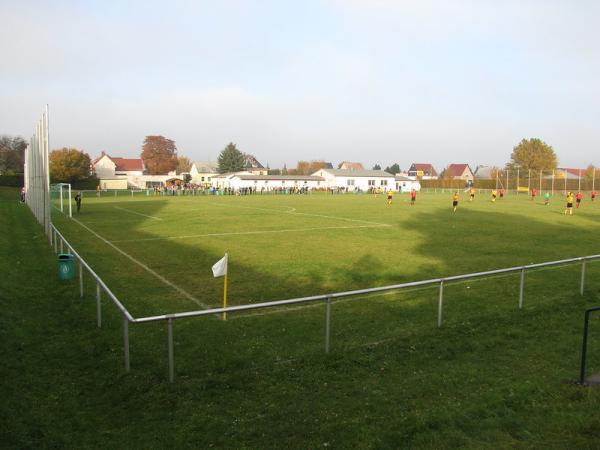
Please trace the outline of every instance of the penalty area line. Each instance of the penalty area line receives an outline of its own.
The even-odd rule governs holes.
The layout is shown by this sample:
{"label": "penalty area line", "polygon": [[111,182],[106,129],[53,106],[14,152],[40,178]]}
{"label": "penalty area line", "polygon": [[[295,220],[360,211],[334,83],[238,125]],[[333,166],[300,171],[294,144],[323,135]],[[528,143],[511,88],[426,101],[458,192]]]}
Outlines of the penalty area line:
{"label": "penalty area line", "polygon": [[168,286],[171,287],[184,296],[195,303],[203,309],[209,309],[210,307],[199,300],[155,271],[132,256],[125,252],[115,245],[78,220],[74,218],[71,219],[102,241],[127,258],[131,261],[139,266]]}
{"label": "penalty area line", "polygon": [[163,221],[164,219],[157,217],[148,215],[131,210],[125,208],[114,206],[115,209],[123,211],[145,217],[160,221]]}
{"label": "penalty area line", "polygon": [[376,225],[365,225],[343,226],[319,227],[302,228],[294,229],[270,230],[235,232],[211,233],[194,235],[170,236],[124,240],[109,241],[113,243],[132,242],[139,242],[163,240],[188,239],[207,237],[218,237],[236,235],[252,235],[265,234],[286,233],[299,232],[316,231],[338,229],[350,229],[373,228],[388,227],[392,225],[378,224]]}

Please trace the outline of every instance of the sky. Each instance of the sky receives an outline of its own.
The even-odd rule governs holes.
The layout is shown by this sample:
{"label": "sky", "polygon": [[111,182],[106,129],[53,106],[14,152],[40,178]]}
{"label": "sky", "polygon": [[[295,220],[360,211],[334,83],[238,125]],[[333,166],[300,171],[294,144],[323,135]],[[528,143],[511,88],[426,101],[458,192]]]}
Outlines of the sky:
{"label": "sky", "polygon": [[51,148],[75,147],[96,157],[102,150],[113,156],[138,157],[145,135],[162,135],[176,141],[179,153],[193,160],[213,160],[230,141],[269,167],[295,167],[297,160],[359,161],[369,168],[377,163],[384,167],[397,162],[405,170],[414,162],[428,162],[440,169],[451,163],[505,165],[513,148],[523,138],[538,137],[554,147],[561,166],[582,167],[600,162],[600,2],[537,0],[506,1],[468,0],[444,1],[425,0],[219,1],[28,1],[0,0],[0,134],[30,136],[45,104],[49,104]]}

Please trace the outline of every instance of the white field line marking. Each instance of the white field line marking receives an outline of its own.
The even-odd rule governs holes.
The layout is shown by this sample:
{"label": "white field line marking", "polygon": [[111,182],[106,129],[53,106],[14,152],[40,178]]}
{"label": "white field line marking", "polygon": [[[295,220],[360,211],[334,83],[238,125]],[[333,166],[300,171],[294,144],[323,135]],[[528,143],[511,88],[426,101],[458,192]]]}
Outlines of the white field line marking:
{"label": "white field line marking", "polygon": [[142,216],[156,220],[163,221],[164,219],[157,217],[148,215],[131,210],[125,208],[114,206],[115,209],[121,210],[129,213],[134,214],[141,216]]}
{"label": "white field line marking", "polygon": [[251,231],[239,232],[235,232],[213,233],[193,235],[175,236],[170,236],[124,240],[114,240],[109,242],[115,243],[153,241],[162,240],[187,239],[191,239],[205,237],[218,237],[234,235],[251,235],[264,234],[285,233],[298,232],[315,231],[337,229],[351,229],[370,228],[387,227],[391,225],[380,224],[382,225],[363,225],[343,226],[315,227],[294,229],[272,230]]}
{"label": "white field line marking", "polygon": [[211,308],[184,290],[150,268],[141,262],[122,250],[87,226],[75,218],[71,219],[118,252],[157,278],[165,284],[171,287],[204,309],[208,309]]}
{"label": "white field line marking", "polygon": [[297,212],[295,208],[284,206],[282,207],[291,208],[291,210],[287,211],[283,211],[275,209],[271,209],[254,207],[235,205],[215,204],[216,206],[237,208],[252,209],[261,210],[271,212],[278,212],[283,214],[300,215],[316,217],[338,220],[354,222],[363,223],[380,226],[392,226],[388,224],[384,224],[360,219],[354,219],[335,216],[322,215],[318,214],[306,213]]}

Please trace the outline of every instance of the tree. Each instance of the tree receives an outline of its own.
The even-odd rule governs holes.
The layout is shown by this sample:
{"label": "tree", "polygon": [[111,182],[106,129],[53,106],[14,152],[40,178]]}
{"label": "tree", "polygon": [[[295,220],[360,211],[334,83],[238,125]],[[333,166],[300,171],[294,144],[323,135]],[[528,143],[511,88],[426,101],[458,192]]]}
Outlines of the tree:
{"label": "tree", "polygon": [[304,175],[308,174],[310,165],[311,164],[307,161],[298,161],[296,169],[296,172],[301,175]]}
{"label": "tree", "polygon": [[281,175],[288,175],[288,170],[285,163],[284,162],[283,170],[282,168]]}
{"label": "tree", "polygon": [[381,170],[381,166],[379,164],[375,164],[372,169],[373,170]]}
{"label": "tree", "polygon": [[552,147],[541,140],[537,138],[532,138],[528,140],[524,138],[518,145],[514,147],[511,156],[511,161],[507,164],[507,168],[514,168],[518,167],[522,169],[535,171],[544,170],[548,171],[556,169],[557,165],[557,157]]}
{"label": "tree", "polygon": [[385,168],[385,171],[392,174],[396,174],[400,172],[401,172],[401,170],[398,163],[394,163],[394,164]]}
{"label": "tree", "polygon": [[238,150],[235,144],[230,142],[221,152],[218,157],[219,173],[236,172],[243,170],[245,165],[246,159],[243,153]]}
{"label": "tree", "polygon": [[177,156],[177,165],[176,169],[177,173],[189,172],[192,164],[188,157],[182,156]]}
{"label": "tree", "polygon": [[141,157],[148,172],[150,175],[165,174],[176,169],[178,164],[176,142],[161,136],[146,136],[143,144]]}
{"label": "tree", "polygon": [[319,170],[324,168],[327,167],[327,163],[323,160],[314,160],[310,163],[308,175],[314,173]]}
{"label": "tree", "polygon": [[19,137],[11,137],[3,134],[0,138],[0,174],[6,174],[23,173],[24,158],[24,154],[27,144],[23,138]]}
{"label": "tree", "polygon": [[50,177],[54,182],[67,182],[71,183],[77,181],[83,180],[89,177],[90,165],[90,158],[88,154],[74,148],[64,148],[55,150],[49,154]]}

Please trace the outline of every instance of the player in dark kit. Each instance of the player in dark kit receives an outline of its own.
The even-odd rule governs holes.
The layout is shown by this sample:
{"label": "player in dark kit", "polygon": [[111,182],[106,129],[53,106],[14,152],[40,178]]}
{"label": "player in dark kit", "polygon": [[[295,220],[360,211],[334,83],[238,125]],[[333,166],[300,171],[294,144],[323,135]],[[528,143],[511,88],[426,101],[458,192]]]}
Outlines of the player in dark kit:
{"label": "player in dark kit", "polygon": [[81,206],[82,196],[80,190],[76,195],[75,198],[77,209],[77,213],[79,213],[81,208]]}

